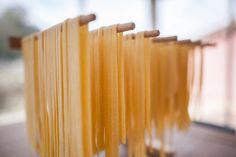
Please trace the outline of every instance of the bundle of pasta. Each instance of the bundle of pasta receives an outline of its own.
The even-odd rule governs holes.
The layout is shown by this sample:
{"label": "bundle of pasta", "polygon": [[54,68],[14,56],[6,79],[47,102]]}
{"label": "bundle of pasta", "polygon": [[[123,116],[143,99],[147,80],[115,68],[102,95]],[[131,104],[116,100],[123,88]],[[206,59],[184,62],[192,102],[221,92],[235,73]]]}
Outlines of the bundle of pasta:
{"label": "bundle of pasta", "polygon": [[[35,35],[31,35],[29,36],[24,38],[22,42],[23,42],[23,45],[22,49],[24,53],[24,57],[25,73],[25,84],[25,100],[27,117],[27,122],[28,134],[30,138],[30,142],[33,147],[38,150],[39,148],[37,141],[37,139],[39,135],[39,117],[38,113],[39,109],[38,98],[37,93],[38,95],[38,85],[37,64],[37,44]],[[34,66],[31,65],[36,65]]]}
{"label": "bundle of pasta", "polygon": [[[186,129],[190,122],[188,111],[188,105],[194,82],[194,59],[193,46],[174,42],[153,43],[151,39],[145,37],[150,37],[150,33],[140,32],[136,34],[123,36],[124,27],[116,25],[105,27],[89,32],[87,23],[81,24],[82,16],[74,19],[69,19],[62,23],[43,31],[24,38],[23,47],[25,66],[25,86],[26,106],[29,136],[33,147],[41,157],[63,156],[70,157],[90,157],[104,150],[107,157],[119,157],[119,144],[125,144],[128,138],[128,156],[141,157],[146,156],[145,141],[145,134],[151,137],[154,129],[156,137],[161,141],[161,155],[164,156],[164,137],[166,130],[177,127],[182,130]],[[128,25],[132,30],[135,24]]]}
{"label": "bundle of pasta", "polygon": [[87,24],[83,25],[80,25],[80,17],[72,19],[69,19],[64,22],[37,34],[23,39],[23,47],[25,66],[25,81],[26,87],[25,91],[26,97],[27,118],[30,138],[35,149],[40,156],[69,156],[73,157],[84,156],[92,156],[92,139],[91,116],[90,89],[90,84],[89,80],[90,76],[89,59],[89,54],[87,50],[88,32]]}
{"label": "bundle of pasta", "polygon": [[178,75],[178,85],[176,97],[176,108],[177,106],[176,115],[176,119],[177,127],[182,130],[183,130],[187,129],[190,123],[190,119],[188,110],[189,100],[191,95],[192,89],[192,83],[191,78],[193,78],[192,63],[194,62],[190,62],[190,60],[193,56],[192,46],[188,44],[180,44],[175,46],[177,46],[178,57],[177,55],[177,70],[179,74]]}
{"label": "bundle of pasta", "polygon": [[169,95],[169,91],[172,90],[168,88],[169,79],[168,75],[168,65],[167,61],[168,54],[169,52],[167,50],[168,46],[164,43],[156,44],[157,43],[153,44],[152,43],[150,55],[151,53],[151,73],[150,71],[151,77],[151,108],[152,114],[151,112],[152,119],[154,123],[156,135],[160,141],[161,146],[160,147],[161,156],[163,156],[164,150],[163,152],[164,140],[164,136],[167,119],[167,115],[170,108],[169,99],[168,101]]}
{"label": "bundle of pasta", "polygon": [[189,100],[192,90],[194,79],[193,81],[194,73],[194,47],[190,44],[181,44],[174,42],[160,42],[158,43],[153,43],[149,45],[151,59],[150,62],[151,67],[150,70],[151,98],[151,112],[152,119],[151,119],[154,123],[154,129],[156,133],[156,137],[160,140],[161,146],[161,155],[164,156],[165,135],[167,132],[167,130],[171,130],[177,126],[180,130],[184,130],[190,125],[190,120],[188,110]]}
{"label": "bundle of pasta", "polygon": [[100,151],[105,149],[106,155],[108,157],[119,157],[119,143],[126,143],[125,118],[124,89],[124,78],[123,73],[124,69],[123,64],[122,37],[122,33],[117,33],[117,25],[107,27],[103,27],[97,30],[90,32],[90,37],[91,69],[92,74],[91,79],[92,102],[93,139],[94,152],[97,153]]}
{"label": "bundle of pasta", "polygon": [[128,150],[128,156],[142,157],[146,156],[145,141],[145,131],[147,130],[150,135],[151,133],[150,106],[150,62],[148,46],[149,42],[149,39],[145,38],[144,32],[140,32],[140,33],[124,36],[123,40],[124,42],[123,47],[125,62],[125,77],[126,111],[126,124],[127,128]]}
{"label": "bundle of pasta", "polygon": [[[195,51],[192,54],[191,60],[193,64],[192,65],[192,72],[193,72],[192,76],[192,80],[191,84],[192,86],[191,101],[192,101],[194,105],[192,109],[194,118],[198,118],[200,111],[201,97],[203,82],[203,75],[204,59],[204,55],[203,51],[204,47],[204,43],[203,45],[200,41],[196,41],[192,48]],[[197,66],[193,66],[195,65],[194,63],[195,62],[199,65]]]}

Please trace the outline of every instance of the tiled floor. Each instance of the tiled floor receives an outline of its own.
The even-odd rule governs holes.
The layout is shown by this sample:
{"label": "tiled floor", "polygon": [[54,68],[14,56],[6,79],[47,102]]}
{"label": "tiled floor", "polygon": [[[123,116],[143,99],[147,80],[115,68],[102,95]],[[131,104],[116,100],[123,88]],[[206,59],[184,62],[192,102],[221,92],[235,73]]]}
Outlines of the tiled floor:
{"label": "tiled floor", "polygon": [[[195,125],[193,125],[187,133],[180,133],[175,136],[175,148],[177,157],[236,157],[236,136],[228,134],[218,131],[207,128],[203,128]],[[27,138],[25,126],[25,123],[19,123],[0,127],[0,157],[30,157],[30,147],[27,142]]]}

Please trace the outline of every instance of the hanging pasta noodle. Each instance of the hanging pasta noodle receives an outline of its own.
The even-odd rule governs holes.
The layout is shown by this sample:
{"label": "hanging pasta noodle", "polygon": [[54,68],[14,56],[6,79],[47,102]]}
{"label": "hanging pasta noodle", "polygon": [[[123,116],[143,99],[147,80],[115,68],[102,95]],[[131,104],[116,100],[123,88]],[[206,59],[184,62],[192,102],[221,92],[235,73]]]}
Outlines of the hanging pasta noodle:
{"label": "hanging pasta noodle", "polygon": [[105,146],[105,140],[104,142],[105,136],[104,127],[103,108],[104,107],[103,102],[102,91],[103,93],[102,74],[102,46],[103,37],[102,34],[102,30],[95,30],[92,32],[90,32],[90,45],[93,45],[90,47],[91,59],[91,87],[92,99],[91,97],[92,103],[92,109],[93,115],[92,113],[93,121],[92,119],[93,125],[93,134],[94,152],[98,153],[100,151],[104,150]]}
{"label": "hanging pasta noodle", "polygon": [[105,149],[106,156],[119,156],[119,143],[125,143],[126,141],[125,119],[124,84],[124,66],[122,44],[122,33],[117,33],[117,25],[107,27],[103,27],[97,30],[90,32],[90,44],[92,45],[90,49],[91,57],[91,69],[92,73],[91,78],[91,82],[93,114],[93,138],[94,152],[98,153]]}
{"label": "hanging pasta noodle", "polygon": [[[23,45],[26,79],[26,93],[27,115],[30,137],[33,146],[40,156],[69,156],[73,157],[82,156],[92,156],[92,129],[91,118],[90,87],[89,54],[87,49],[88,35],[88,26],[79,24],[80,19],[79,18],[70,19],[61,24],[59,24],[42,32],[37,35],[38,41],[32,36],[23,39]],[[33,98],[31,95],[33,92]],[[31,130],[35,128],[37,130]]]}
{"label": "hanging pasta noodle", "polygon": [[123,39],[123,43],[124,61],[124,65],[125,69],[124,73],[125,73],[124,77],[125,93],[126,114],[126,127],[128,142],[128,157],[133,156],[133,139],[132,134],[134,131],[135,130],[131,131],[134,127],[133,112],[133,106],[132,102],[133,98],[133,85],[132,74],[133,76],[131,69],[132,69],[134,64],[133,61],[135,60],[131,59],[131,58],[133,47],[132,47],[134,42],[131,36],[124,36]]}
{"label": "hanging pasta noodle", "polygon": [[[196,57],[197,59],[197,63],[198,61],[199,66],[195,67],[195,69],[196,77],[193,77],[197,80],[194,82],[197,82],[196,87],[197,85],[196,94],[195,101],[196,105],[193,107],[195,107],[195,111],[193,111],[197,114],[201,113],[200,112],[200,108],[202,93],[203,80],[203,76],[204,70],[203,71],[204,63],[204,59],[203,46],[200,42],[200,44],[196,46],[198,48],[195,48],[194,55],[198,57]],[[195,118],[199,117],[197,116],[199,115],[195,115],[196,116]]]}
{"label": "hanging pasta noodle", "polygon": [[204,47],[200,46],[200,53],[199,51],[200,55],[200,65],[199,80],[199,92],[198,97],[200,103],[201,101],[201,97],[203,82],[203,76],[204,70],[203,72],[204,64],[204,57],[203,48]]}
{"label": "hanging pasta noodle", "polygon": [[119,151],[118,150],[119,140],[118,115],[118,90],[117,63],[117,45],[116,26],[110,26],[112,27],[107,27],[103,28],[103,40],[102,47],[103,45],[102,58],[102,73],[103,91],[102,95],[103,99],[104,111],[104,118],[105,138],[105,146],[106,156],[109,157],[118,157]]}
{"label": "hanging pasta noodle", "polygon": [[99,50],[98,35],[98,31],[94,31],[89,33],[89,45],[91,45],[89,50],[91,58],[91,80],[90,78],[91,84],[91,96],[92,114],[93,112],[92,116],[93,140],[93,152],[95,153],[99,151],[97,150],[102,150],[104,144],[103,137],[103,130],[101,122],[101,117],[100,112],[101,114],[101,108],[100,104],[101,104],[100,94],[99,90],[101,89],[100,80],[100,72],[99,57],[98,48]]}
{"label": "hanging pasta noodle", "polygon": [[153,41],[148,38],[144,38],[144,49],[143,51],[144,55],[145,73],[144,75],[145,79],[145,128],[147,132],[149,138],[151,135],[151,102],[151,72],[150,74],[151,66],[151,49],[150,49],[152,42]]}
{"label": "hanging pasta noodle", "polygon": [[190,120],[188,112],[189,94],[188,83],[188,61],[189,49],[187,45],[181,44],[179,45],[177,45],[178,53],[178,69],[179,75],[178,73],[179,78],[178,87],[177,97],[177,101],[179,108],[179,112],[180,112],[177,118],[177,125],[182,131],[182,129],[186,129],[190,122]]}
{"label": "hanging pasta noodle", "polygon": [[121,32],[119,33],[117,33],[117,44],[118,66],[118,96],[119,114],[119,132],[120,142],[123,144],[127,143],[126,142],[126,133],[125,108],[125,95],[124,78],[124,59],[123,42],[122,44],[123,38],[123,33]]}
{"label": "hanging pasta noodle", "polygon": [[164,155],[164,148],[165,142],[164,138],[165,124],[167,111],[168,105],[167,93],[168,91],[166,87],[167,87],[168,80],[167,79],[167,62],[166,58],[167,54],[166,50],[167,48],[165,44],[159,44],[160,50],[159,48],[158,57],[158,79],[158,102],[157,113],[155,114],[159,115],[156,122],[157,126],[157,134],[160,139],[161,144],[160,149],[160,156],[163,157]]}
{"label": "hanging pasta noodle", "polygon": [[[155,129],[157,129],[158,119],[160,118],[161,114],[156,113],[160,111],[160,109],[158,107],[158,89],[159,85],[158,74],[158,67],[159,69],[158,63],[159,65],[158,56],[160,47],[156,44],[151,44],[150,53],[150,59],[151,57],[150,64],[150,75],[151,93],[151,102],[150,100],[151,108],[151,119],[154,123]],[[154,136],[153,138],[155,138]]]}
{"label": "hanging pasta noodle", "polygon": [[37,90],[38,86],[36,81],[33,80],[38,78],[33,74],[36,74],[35,70],[37,66],[29,66],[32,65],[36,65],[37,63],[37,58],[35,57],[37,54],[37,45],[35,41],[36,40],[34,35],[30,35],[32,36],[25,37],[22,41],[23,46],[22,49],[24,53],[25,69],[25,82],[29,82],[25,85],[25,98],[27,119],[29,139],[33,148],[37,150],[38,148],[37,137],[39,129],[39,125],[37,120],[38,116],[33,113],[37,112],[38,107],[37,94]]}
{"label": "hanging pasta noodle", "polygon": [[135,39],[132,39],[132,35],[126,37],[122,40],[126,41],[125,50],[125,69],[127,69],[125,72],[125,78],[126,100],[126,116],[127,136],[129,145],[128,148],[128,156],[142,157],[145,156],[145,137],[144,139],[145,131],[145,126],[146,122],[145,111],[146,111],[145,104],[148,100],[145,93],[148,89],[145,88],[146,83],[145,72],[145,68],[148,69],[147,63],[146,62],[148,59],[144,52],[146,42],[145,44],[144,35],[144,31],[135,35]]}

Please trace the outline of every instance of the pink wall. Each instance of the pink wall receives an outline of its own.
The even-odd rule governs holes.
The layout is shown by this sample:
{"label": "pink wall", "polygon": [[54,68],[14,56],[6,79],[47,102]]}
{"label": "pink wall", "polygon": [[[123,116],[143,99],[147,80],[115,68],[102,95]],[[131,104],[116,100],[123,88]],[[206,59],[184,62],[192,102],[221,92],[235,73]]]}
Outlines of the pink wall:
{"label": "pink wall", "polygon": [[[228,57],[229,53],[228,47],[229,43],[224,32],[220,32],[206,39],[208,41],[216,43],[218,45],[215,47],[209,47],[204,49],[205,64],[204,65],[204,79],[203,92],[201,112],[201,119],[206,121],[211,122],[222,125],[226,124],[231,126],[236,127],[236,62],[236,32],[232,36],[232,44],[234,48],[231,52],[233,54],[231,58],[233,65],[234,70],[231,70],[230,74],[233,82],[231,86],[233,90],[233,99],[231,103],[229,102],[228,85],[227,83],[229,79],[228,78],[229,74],[228,65],[229,61]],[[226,111],[227,107],[229,109],[227,113]]]}

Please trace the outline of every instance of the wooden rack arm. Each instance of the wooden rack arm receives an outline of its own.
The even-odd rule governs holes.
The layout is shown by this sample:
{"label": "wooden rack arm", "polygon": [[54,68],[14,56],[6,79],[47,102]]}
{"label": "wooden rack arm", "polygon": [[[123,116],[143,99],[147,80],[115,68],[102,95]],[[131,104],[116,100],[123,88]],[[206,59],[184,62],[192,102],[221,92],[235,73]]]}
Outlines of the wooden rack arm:
{"label": "wooden rack arm", "polygon": [[191,43],[195,46],[208,47],[215,47],[216,45],[216,43],[204,43],[200,40],[198,40]]}
{"label": "wooden rack arm", "polygon": [[205,47],[214,47],[218,44],[214,43],[204,43],[200,46]]}
{"label": "wooden rack arm", "polygon": [[132,30],[135,28],[135,23],[131,22],[128,23],[120,24],[117,25],[117,33],[123,32],[127,31]]}
{"label": "wooden rack arm", "polygon": [[192,44],[196,46],[201,46],[202,44],[203,43],[199,40],[195,41],[193,41]]}
{"label": "wooden rack arm", "polygon": [[[146,38],[159,36],[160,33],[159,30],[152,30],[150,31],[144,31],[144,37]],[[132,39],[135,39],[135,35],[137,35],[135,33],[131,33],[127,35],[132,37]]]}
{"label": "wooden rack arm", "polygon": [[160,35],[160,31],[158,30],[153,30],[149,31],[145,31],[144,33],[144,37],[148,38],[149,37],[155,37]]}
{"label": "wooden rack arm", "polygon": [[21,48],[21,37],[15,37],[11,36],[8,38],[9,44],[9,48],[15,50],[20,50]]}
{"label": "wooden rack arm", "polygon": [[185,39],[187,40],[180,40],[176,42],[179,44],[191,44],[192,43],[190,39]]}
{"label": "wooden rack arm", "polygon": [[167,37],[162,37],[154,38],[153,41],[156,42],[173,42],[177,41],[177,36],[171,36]]}
{"label": "wooden rack arm", "polygon": [[88,24],[90,22],[96,20],[96,15],[94,14],[89,14],[87,15],[81,15],[80,18],[80,22],[79,20],[80,25]]}

